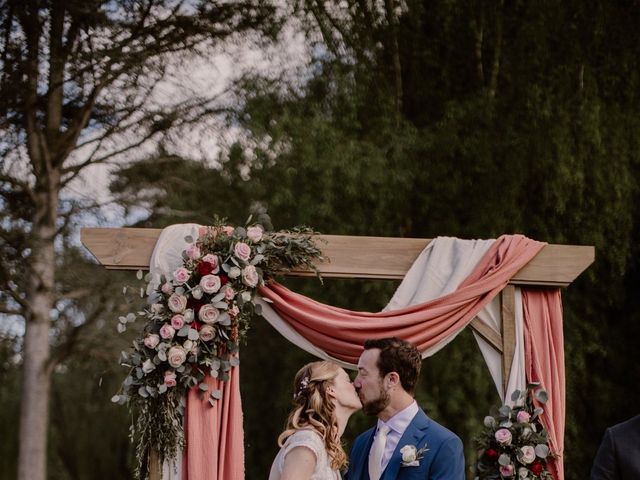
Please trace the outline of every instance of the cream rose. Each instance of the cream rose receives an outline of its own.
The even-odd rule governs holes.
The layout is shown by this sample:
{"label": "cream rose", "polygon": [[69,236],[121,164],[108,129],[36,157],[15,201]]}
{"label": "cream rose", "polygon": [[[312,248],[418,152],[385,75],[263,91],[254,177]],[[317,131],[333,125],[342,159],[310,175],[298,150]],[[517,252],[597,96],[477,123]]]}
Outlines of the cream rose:
{"label": "cream rose", "polygon": [[169,298],[167,302],[169,308],[172,312],[177,313],[181,313],[185,310],[187,303],[187,299],[184,295],[172,294]]}
{"label": "cream rose", "polygon": [[415,461],[417,457],[417,451],[415,446],[411,445],[406,445],[400,449],[400,453],[402,454],[402,461],[405,463],[410,463]]}
{"label": "cream rose", "polygon": [[221,284],[220,277],[216,275],[207,275],[202,277],[199,284],[203,291],[210,294],[217,292],[220,288]]}
{"label": "cream rose", "polygon": [[175,281],[179,284],[183,284],[189,280],[191,274],[190,273],[186,268],[182,267],[180,267],[173,272],[173,277]]}
{"label": "cream rose", "polygon": [[525,464],[529,464],[533,462],[535,460],[536,456],[535,450],[534,446],[526,445],[520,448],[520,454],[519,456],[521,461]]}
{"label": "cream rose", "polygon": [[164,384],[168,387],[172,387],[176,386],[176,375],[174,371],[165,371],[164,378]]}
{"label": "cream rose", "polygon": [[199,318],[203,323],[210,324],[215,323],[219,316],[219,312],[217,308],[210,304],[206,304],[200,308],[199,313]]}
{"label": "cream rose", "polygon": [[174,346],[169,349],[167,356],[168,362],[173,368],[177,368],[183,364],[186,360],[186,353],[184,349],[180,346]]}
{"label": "cream rose", "polygon": [[205,325],[199,330],[199,334],[200,340],[201,340],[206,342],[212,340],[215,336],[215,329],[210,325]]}
{"label": "cream rose", "polygon": [[254,287],[258,284],[259,276],[255,266],[249,265],[242,270],[242,280],[244,284],[250,287]]}
{"label": "cream rose", "polygon": [[175,334],[175,330],[172,326],[168,324],[164,324],[160,329],[160,336],[164,339],[169,339],[173,338]]}
{"label": "cream rose", "polygon": [[503,428],[497,430],[495,434],[495,438],[498,443],[502,445],[510,445],[512,440],[512,436],[511,432],[507,429]]}
{"label": "cream rose", "polygon": [[153,349],[155,349],[158,344],[159,344],[160,340],[160,339],[159,335],[155,334],[149,334],[144,338],[143,342],[146,347]]}
{"label": "cream rose", "polygon": [[190,245],[189,246],[186,250],[186,253],[187,257],[193,260],[198,259],[201,255],[201,251],[199,247],[195,243]]}
{"label": "cream rose", "polygon": [[234,248],[234,253],[237,258],[245,262],[249,260],[251,254],[251,250],[250,246],[243,242],[237,242]]}
{"label": "cream rose", "polygon": [[262,238],[263,234],[263,230],[262,227],[258,226],[252,226],[247,228],[247,237],[253,242],[259,242]]}

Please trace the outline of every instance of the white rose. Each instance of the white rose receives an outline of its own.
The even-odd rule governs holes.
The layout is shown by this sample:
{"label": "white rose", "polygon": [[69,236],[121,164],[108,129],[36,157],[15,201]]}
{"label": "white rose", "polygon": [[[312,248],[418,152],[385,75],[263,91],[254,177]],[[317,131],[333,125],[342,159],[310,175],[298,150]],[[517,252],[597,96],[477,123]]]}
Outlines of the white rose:
{"label": "white rose", "polygon": [[417,456],[417,451],[415,446],[411,445],[406,445],[400,449],[400,453],[402,454],[402,461],[405,463],[410,463],[415,461]]}
{"label": "white rose", "polygon": [[231,267],[228,273],[229,278],[234,279],[240,276],[241,275],[241,271],[240,268],[236,267]]}
{"label": "white rose", "polygon": [[177,313],[181,313],[185,310],[187,303],[187,297],[173,293],[169,298],[167,302],[169,308],[172,312]]}
{"label": "white rose", "polygon": [[532,463],[535,459],[536,455],[534,447],[529,445],[526,445],[520,448],[520,456],[519,454],[520,459],[524,464],[528,464]]}
{"label": "white rose", "polygon": [[219,312],[217,308],[210,304],[206,304],[200,308],[199,312],[199,316],[200,320],[204,323],[209,324],[215,323],[219,316]]}
{"label": "white rose", "polygon": [[520,467],[518,470],[518,475],[520,479],[526,479],[528,476],[529,471],[528,469],[524,467]]}
{"label": "white rose", "polygon": [[197,286],[191,290],[191,294],[194,299],[201,299],[203,295],[203,289],[199,286]]}
{"label": "white rose", "polygon": [[150,308],[151,312],[155,314],[159,314],[163,312],[164,308],[163,305],[158,303],[153,303]]}
{"label": "white rose", "polygon": [[205,325],[200,329],[199,334],[199,336],[201,340],[206,342],[212,340],[215,336],[215,331],[213,327],[209,325]]}
{"label": "white rose", "polygon": [[244,284],[250,287],[254,287],[258,284],[259,280],[259,276],[255,266],[249,265],[242,270],[242,280]]}
{"label": "white rose", "polygon": [[200,281],[200,286],[205,293],[211,294],[217,292],[220,288],[221,284],[220,277],[215,275],[207,275],[202,277]]}
{"label": "white rose", "polygon": [[186,323],[191,323],[194,319],[194,313],[193,309],[186,309],[183,313],[184,318]]}
{"label": "white rose", "polygon": [[186,353],[184,349],[180,346],[174,346],[169,349],[167,357],[169,364],[174,368],[181,366],[186,360]]}
{"label": "white rose", "polygon": [[262,239],[263,231],[262,227],[258,226],[252,226],[247,228],[247,236],[253,243],[258,242]]}

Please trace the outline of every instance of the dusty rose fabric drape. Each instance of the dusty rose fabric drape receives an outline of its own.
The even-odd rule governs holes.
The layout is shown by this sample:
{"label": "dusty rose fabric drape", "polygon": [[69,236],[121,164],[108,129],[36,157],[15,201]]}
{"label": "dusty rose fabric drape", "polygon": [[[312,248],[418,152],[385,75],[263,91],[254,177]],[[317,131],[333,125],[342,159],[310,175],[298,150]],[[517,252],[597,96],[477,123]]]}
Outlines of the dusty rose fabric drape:
{"label": "dusty rose fabric drape", "polygon": [[243,422],[239,383],[239,366],[230,370],[230,379],[225,383],[208,376],[205,380],[209,386],[209,390],[222,389],[222,398],[212,407],[207,400],[200,399],[196,387],[188,393],[185,423],[185,432],[186,446],[183,457],[182,480],[244,480],[244,463]]}
{"label": "dusty rose fabric drape", "polygon": [[564,480],[563,459],[565,416],[565,383],[564,350],[561,295],[559,289],[528,289],[522,289],[524,324],[526,377],[529,381],[540,382],[549,395],[549,399],[545,405],[541,405],[545,411],[541,418],[543,425],[549,433],[551,450],[559,456],[549,464],[550,470],[556,480]]}
{"label": "dusty rose fabric drape", "polygon": [[374,313],[353,311],[325,305],[291,291],[275,282],[261,289],[259,294],[271,301],[273,308],[300,334],[333,357],[356,364],[365,338],[398,336],[415,344],[422,351],[461,331],[490,300],[503,289],[513,275],[531,260],[546,245],[519,235],[504,235],[497,239],[491,248],[469,277],[453,293],[428,302],[411,306],[398,310]]}

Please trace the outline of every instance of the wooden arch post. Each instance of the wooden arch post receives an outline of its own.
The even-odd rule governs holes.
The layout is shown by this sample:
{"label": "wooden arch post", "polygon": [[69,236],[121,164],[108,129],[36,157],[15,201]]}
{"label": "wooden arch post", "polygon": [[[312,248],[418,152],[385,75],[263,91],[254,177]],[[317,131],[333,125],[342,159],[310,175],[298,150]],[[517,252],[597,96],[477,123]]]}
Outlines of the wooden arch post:
{"label": "wooden arch post", "polygon": [[[591,246],[554,245],[549,243],[527,265],[517,272],[500,294],[502,323],[500,332],[474,318],[469,326],[502,354],[502,373],[503,387],[506,391],[516,344],[515,324],[515,285],[531,285],[556,288],[569,286],[594,260],[595,248]],[[324,256],[330,259],[329,263],[318,264],[318,269],[325,278],[396,279],[402,279],[417,257],[432,239],[326,235],[319,235]],[[152,253],[161,230],[140,228],[82,228],[81,233],[81,242],[106,269],[130,270],[148,269]],[[159,462],[151,460],[150,480],[160,480],[161,474]],[[287,274],[297,276],[314,276],[313,272],[299,270]]]}

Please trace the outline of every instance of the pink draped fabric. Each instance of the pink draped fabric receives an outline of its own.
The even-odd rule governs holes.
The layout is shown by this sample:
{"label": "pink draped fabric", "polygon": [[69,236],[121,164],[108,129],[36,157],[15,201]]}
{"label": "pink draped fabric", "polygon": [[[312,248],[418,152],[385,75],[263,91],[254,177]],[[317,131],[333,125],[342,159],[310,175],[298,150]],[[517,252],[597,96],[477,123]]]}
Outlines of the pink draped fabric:
{"label": "pink draped fabric", "polygon": [[239,381],[239,367],[231,368],[229,381],[222,382],[209,376],[205,379],[210,391],[222,388],[222,397],[212,407],[207,400],[200,399],[197,386],[188,393],[185,423],[185,432],[186,446],[183,457],[182,480],[244,480],[244,460],[243,425]]}
{"label": "pink draped fabric", "polygon": [[487,303],[506,286],[509,280],[541,250],[545,244],[531,240],[521,235],[505,235],[499,237],[468,278],[452,293],[428,302],[393,311],[373,313],[352,311],[323,304],[291,291],[275,282],[261,289],[260,294],[272,302],[273,309],[301,335],[333,357],[355,364],[362,350],[363,341],[368,338],[396,336],[411,342],[423,351],[461,331]]}
{"label": "pink draped fabric", "polygon": [[545,411],[541,418],[543,425],[549,433],[550,443],[552,450],[557,456],[548,466],[555,480],[564,480],[563,459],[565,416],[565,379],[561,297],[559,289],[522,289],[524,325],[526,378],[530,381],[539,382],[549,395],[549,399],[545,405],[541,405]]}

